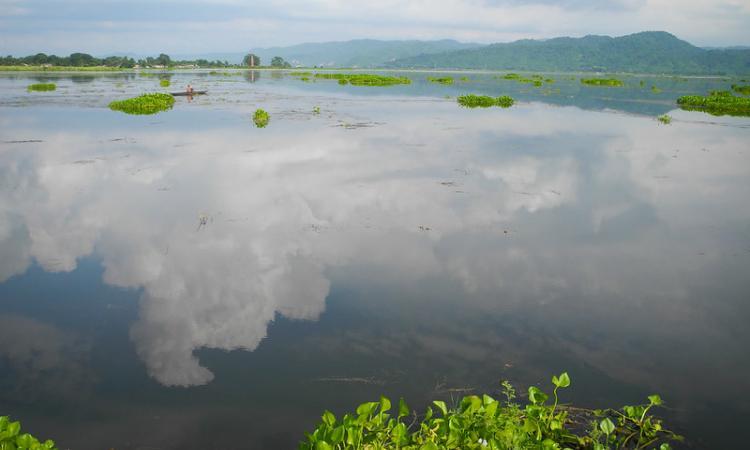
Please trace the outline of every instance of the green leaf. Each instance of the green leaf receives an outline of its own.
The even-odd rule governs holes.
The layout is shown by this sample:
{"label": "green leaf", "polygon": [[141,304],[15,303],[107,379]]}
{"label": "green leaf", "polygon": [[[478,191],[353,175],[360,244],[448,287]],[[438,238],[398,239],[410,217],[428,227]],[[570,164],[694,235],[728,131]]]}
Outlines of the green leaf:
{"label": "green leaf", "polygon": [[372,413],[378,405],[378,403],[376,402],[367,402],[360,405],[359,406],[356,411],[358,415],[371,415]]}
{"label": "green leaf", "polygon": [[335,427],[331,433],[330,438],[333,444],[337,444],[343,441],[345,433],[345,430],[343,424],[342,426]]}
{"label": "green leaf", "polygon": [[398,418],[404,417],[409,415],[410,414],[410,410],[408,406],[403,398],[400,398],[399,403],[399,409]]}
{"label": "green leaf", "polygon": [[[553,382],[557,387],[561,388],[565,388],[570,386],[570,380],[569,376],[567,372],[563,372],[559,377],[560,378],[557,377],[553,377]],[[554,381],[557,378],[557,382]]]}
{"label": "green leaf", "polygon": [[614,423],[608,418],[604,418],[599,424],[599,428],[608,436],[614,431],[615,427]]}
{"label": "green leaf", "polygon": [[317,441],[315,445],[315,450],[333,450],[333,447],[326,442],[324,441]]}
{"label": "green leaf", "polygon": [[447,408],[445,403],[446,402],[437,400],[432,402],[437,407],[438,407],[441,412],[442,412],[443,416],[446,416],[447,414]]}
{"label": "green leaf", "polygon": [[17,421],[9,423],[7,429],[9,437],[15,437],[20,431],[21,426],[20,422]]}
{"label": "green leaf", "polygon": [[529,399],[532,403],[536,405],[541,405],[545,403],[548,398],[548,396],[538,388],[534,386],[528,388]]}
{"label": "green leaf", "polygon": [[436,444],[432,442],[427,442],[418,449],[421,450],[439,450]]}
{"label": "green leaf", "polygon": [[660,445],[659,450],[671,450],[671,446],[667,443],[664,443]]}
{"label": "green leaf", "polygon": [[380,401],[380,411],[383,412],[389,411],[391,408],[391,401],[387,398],[383,396],[381,396]]}
{"label": "green leaf", "polygon": [[323,415],[322,417],[322,421],[331,428],[335,423],[336,421],[334,414],[329,411],[326,410]]}
{"label": "green leaf", "polygon": [[649,400],[651,405],[659,406],[660,405],[663,403],[661,397],[658,395],[654,394],[654,395],[647,396]]}

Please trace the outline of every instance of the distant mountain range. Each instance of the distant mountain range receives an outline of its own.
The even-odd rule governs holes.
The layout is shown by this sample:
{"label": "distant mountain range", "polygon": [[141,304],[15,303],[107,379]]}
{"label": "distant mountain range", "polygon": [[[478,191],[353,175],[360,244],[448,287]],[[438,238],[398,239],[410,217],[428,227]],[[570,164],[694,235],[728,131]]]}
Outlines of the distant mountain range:
{"label": "distant mountain range", "polygon": [[654,73],[697,75],[750,74],[750,49],[733,48],[725,49],[705,49],[694,46],[666,32],[642,32],[620,37],[596,36],[592,35],[579,38],[564,37],[545,40],[525,40],[487,45],[482,47],[402,58],[384,65],[395,68],[426,68],[489,69],[529,71],[588,71]]}

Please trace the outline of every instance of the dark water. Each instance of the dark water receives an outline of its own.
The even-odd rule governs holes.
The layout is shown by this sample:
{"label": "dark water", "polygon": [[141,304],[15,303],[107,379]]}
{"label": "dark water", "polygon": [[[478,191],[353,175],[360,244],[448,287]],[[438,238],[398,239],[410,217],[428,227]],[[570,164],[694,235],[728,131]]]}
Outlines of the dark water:
{"label": "dark water", "polygon": [[[33,433],[71,449],[293,448],[326,408],[340,414],[380,395],[402,396],[421,409],[429,400],[495,390],[503,378],[523,389],[531,384],[547,386],[551,375],[567,370],[574,384],[562,399],[593,408],[633,403],[656,391],[669,403],[662,413],[688,440],[687,448],[738,448],[738,437],[725,432],[750,420],[750,352],[750,120],[672,110],[676,96],[727,87],[732,80],[628,77],[624,89],[586,87],[559,74],[551,87],[535,88],[483,74],[469,74],[470,82],[444,86],[427,83],[425,73],[411,74],[413,85],[384,88],[340,86],[333,81],[307,83],[276,73],[248,75],[173,74],[173,88],[158,88],[158,78],[133,75],[53,75],[58,91],[28,94],[24,87],[49,75],[16,74],[0,76],[0,412],[13,415]],[[107,110],[108,101],[146,91],[181,89],[188,81],[209,96],[178,100],[173,110],[153,116],[130,116]],[[519,103],[511,109],[466,110],[447,97],[467,92],[514,95]],[[250,116],[260,106],[272,114],[268,128],[255,129]],[[654,116],[669,112],[675,120],[667,127]]]}

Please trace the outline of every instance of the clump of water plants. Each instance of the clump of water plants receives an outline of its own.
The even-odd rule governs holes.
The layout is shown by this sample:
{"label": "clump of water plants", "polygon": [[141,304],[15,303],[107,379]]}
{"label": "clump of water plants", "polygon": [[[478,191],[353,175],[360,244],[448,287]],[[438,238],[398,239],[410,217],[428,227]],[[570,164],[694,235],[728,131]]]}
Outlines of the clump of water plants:
{"label": "clump of water plants", "polygon": [[646,404],[623,407],[619,409],[589,410],[560,404],[558,390],[568,388],[571,382],[567,373],[552,377],[552,401],[547,393],[534,386],[528,387],[528,400],[524,406],[516,402],[517,393],[508,381],[501,382],[501,400],[485,394],[481,396],[472,395],[462,398],[456,407],[451,408],[442,400],[434,400],[423,415],[411,410],[402,397],[391,414],[392,402],[384,396],[378,402],[367,402],[358,406],[355,413],[345,415],[339,419],[328,410],[323,413],[321,423],[299,445],[299,450],[361,450],[370,449],[393,450],[520,449],[554,450],[565,449],[649,449],[670,450],[669,442],[683,439],[664,427],[662,420],[651,414],[651,409],[662,405],[662,399],[657,395],[650,395]]}
{"label": "clump of water plants", "polygon": [[321,111],[319,106],[314,106],[312,110],[313,114],[320,114]]}
{"label": "clump of water plants", "polygon": [[651,89],[652,93],[657,94],[661,93],[662,91],[661,89],[654,85],[652,85]]}
{"label": "clump of water plants", "polygon": [[665,125],[671,124],[672,120],[672,117],[667,114],[664,114],[657,117],[657,120],[663,124],[667,124]]}
{"label": "clump of water plants", "polygon": [[256,127],[263,128],[267,126],[270,120],[270,116],[269,113],[262,109],[257,109],[253,115],[253,121]]}
{"label": "clump of water plants", "polygon": [[750,98],[737,96],[728,91],[713,91],[707,96],[692,95],[679,97],[677,103],[681,109],[688,110],[701,111],[718,116],[726,115],[737,116],[750,116]]}
{"label": "clump of water plants", "polygon": [[600,86],[617,87],[623,86],[623,82],[620,80],[612,78],[589,78],[591,79],[581,78],[581,83],[588,85],[596,86]]}
{"label": "clump of water plants", "polygon": [[144,115],[153,114],[173,108],[175,101],[172,95],[161,93],[142,94],[140,96],[124,100],[114,101],[109,104],[110,109],[116,111],[121,111],[129,114]]}
{"label": "clump of water plants", "polygon": [[0,416],[0,449],[14,450],[18,449],[31,450],[56,450],[55,444],[52,440],[48,440],[41,442],[33,436],[27,433],[22,433],[20,422],[16,421],[11,422],[9,416]]}
{"label": "clump of water plants", "polygon": [[510,80],[520,79],[521,78],[519,74],[513,73],[509,73],[502,76],[503,79]]}
{"label": "clump of water plants", "polygon": [[161,79],[159,84],[160,84],[161,87],[169,87],[171,83],[170,80],[165,79]]}
{"label": "clump of water plants", "polygon": [[451,77],[428,77],[428,81],[435,83],[446,85],[451,85],[454,83],[454,79]]}
{"label": "clump of water plants", "polygon": [[745,86],[739,85],[734,85],[734,84],[731,86],[734,91],[743,95],[750,95],[750,85],[743,85]]}
{"label": "clump of water plants", "polygon": [[329,79],[334,79],[338,80],[339,84],[347,84],[348,83],[355,86],[388,86],[402,84],[410,84],[411,80],[406,77],[397,77],[368,74],[357,74],[335,73],[316,73],[314,78]]}
{"label": "clump of water plants", "polygon": [[479,107],[484,108],[495,106],[499,106],[504,108],[508,108],[514,104],[514,99],[509,96],[492,97],[483,95],[468,94],[470,95],[464,95],[457,97],[458,104],[464,107],[471,108],[475,108]]}
{"label": "clump of water plants", "polygon": [[37,84],[32,84],[27,87],[27,90],[30,92],[34,91],[41,92],[48,91],[52,91],[56,90],[56,84],[52,83],[35,83]]}

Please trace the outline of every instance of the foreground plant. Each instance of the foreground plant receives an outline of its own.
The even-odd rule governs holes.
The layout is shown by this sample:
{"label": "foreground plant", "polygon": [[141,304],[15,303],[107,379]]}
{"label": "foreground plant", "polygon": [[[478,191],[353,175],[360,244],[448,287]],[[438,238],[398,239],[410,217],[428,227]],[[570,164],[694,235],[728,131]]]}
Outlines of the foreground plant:
{"label": "foreground plant", "polygon": [[618,87],[623,86],[623,81],[616,79],[610,79],[594,78],[588,79],[582,78],[581,83],[589,85],[597,86],[601,86]]}
{"label": "foreground plant", "polygon": [[457,97],[457,101],[459,105],[469,108],[475,108],[480,107],[485,108],[495,106],[499,106],[504,108],[508,108],[514,104],[514,98],[507,96],[494,97],[470,94]]}
{"label": "foreground plant", "polygon": [[37,91],[52,91],[56,90],[56,84],[52,83],[35,83],[37,84],[32,84],[27,87],[28,92]]}
{"label": "foreground plant", "polygon": [[703,111],[713,115],[750,116],[750,98],[732,95],[729,91],[713,91],[707,96],[692,95],[679,97],[676,102],[682,109],[687,110]]}
{"label": "foreground plant", "polygon": [[118,101],[113,101],[108,105],[111,110],[124,112],[128,114],[144,115],[153,114],[170,109],[173,107],[175,101],[172,95],[161,93],[154,93],[150,94],[144,94],[134,98]]}
{"label": "foreground plant", "polygon": [[559,403],[558,390],[570,387],[570,378],[567,373],[552,377],[554,401],[548,405],[549,396],[534,385],[528,389],[528,403],[523,407],[514,401],[517,394],[508,381],[501,383],[504,401],[494,399],[488,395],[464,397],[455,408],[449,408],[444,401],[435,400],[421,418],[400,398],[396,411],[390,413],[392,405],[388,398],[381,397],[379,401],[363,403],[356,410],[356,414],[346,414],[339,420],[329,411],[324,412],[321,423],[299,446],[300,450],[392,450],[505,449],[573,450],[644,449],[670,450],[669,441],[683,439],[662,426],[662,421],[649,413],[651,409],[662,404],[661,397],[650,395],[648,404],[596,411],[564,406]]}
{"label": "foreground plant", "polygon": [[5,450],[56,450],[55,444],[52,440],[48,440],[41,442],[30,434],[21,432],[21,424],[17,421],[11,422],[8,416],[0,416],[0,449]]}
{"label": "foreground plant", "polygon": [[267,126],[270,120],[270,116],[269,113],[262,109],[257,109],[254,113],[253,117],[253,121],[257,128],[263,128]]}

